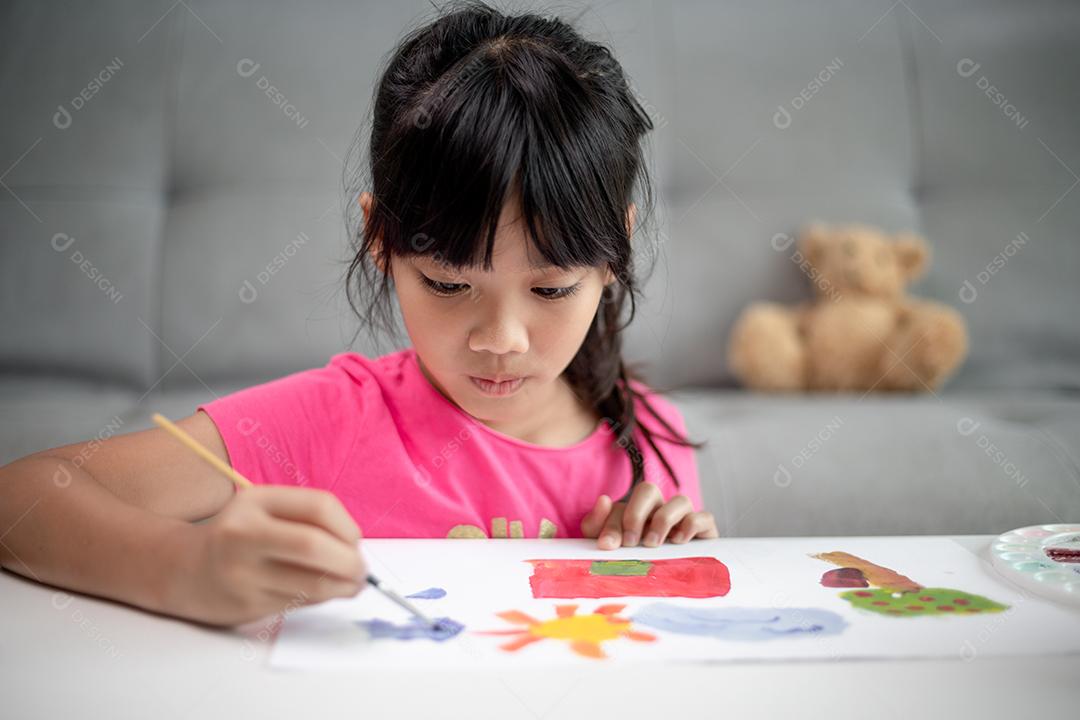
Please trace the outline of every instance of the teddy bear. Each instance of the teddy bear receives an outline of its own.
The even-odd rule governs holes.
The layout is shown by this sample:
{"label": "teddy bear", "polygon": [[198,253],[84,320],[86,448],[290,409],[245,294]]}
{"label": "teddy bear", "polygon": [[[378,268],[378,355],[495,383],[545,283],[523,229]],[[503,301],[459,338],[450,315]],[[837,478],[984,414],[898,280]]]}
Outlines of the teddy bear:
{"label": "teddy bear", "polygon": [[960,366],[968,351],[968,335],[961,315],[949,306],[908,296],[905,287],[923,273],[929,261],[929,248],[924,238],[907,232],[891,236],[868,225],[828,226],[815,222],[801,231],[792,257],[813,285],[814,299],[794,307],[765,302],[749,304],[738,318],[729,337],[728,362],[733,374],[748,388],[766,391],[934,391]]}

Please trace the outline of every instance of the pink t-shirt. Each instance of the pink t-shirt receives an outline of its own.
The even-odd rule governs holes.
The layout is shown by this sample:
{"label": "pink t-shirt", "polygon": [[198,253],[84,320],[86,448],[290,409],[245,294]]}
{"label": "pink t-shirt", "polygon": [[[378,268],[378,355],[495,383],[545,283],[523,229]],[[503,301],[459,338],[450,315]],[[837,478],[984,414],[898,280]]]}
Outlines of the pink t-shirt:
{"label": "pink t-shirt", "polygon": [[[351,351],[334,355],[325,367],[306,370],[230,394],[198,407],[208,413],[220,432],[233,467],[254,483],[313,487],[336,494],[367,537],[581,537],[580,522],[602,493],[618,500],[631,485],[630,461],[626,450],[617,446],[610,426],[602,421],[588,437],[568,447],[554,448],[528,443],[491,429],[446,399],[423,375],[412,347],[372,359]],[[645,480],[657,484],[666,500],[679,493],[688,496],[695,510],[703,509],[693,448],[666,441],[667,431],[638,403],[637,422],[647,424],[680,482],[678,489],[639,431],[634,434],[644,458]],[[685,436],[686,426],[674,404],[635,381],[634,385],[665,420]]]}

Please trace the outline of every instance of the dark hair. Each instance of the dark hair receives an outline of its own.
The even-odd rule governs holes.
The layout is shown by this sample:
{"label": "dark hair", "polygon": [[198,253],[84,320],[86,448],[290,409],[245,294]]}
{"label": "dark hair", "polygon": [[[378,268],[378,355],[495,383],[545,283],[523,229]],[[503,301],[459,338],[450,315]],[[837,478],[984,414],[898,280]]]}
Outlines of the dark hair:
{"label": "dark hair", "polygon": [[[629,86],[620,65],[605,46],[584,40],[568,22],[531,14],[508,16],[481,2],[454,2],[437,19],[407,34],[391,55],[374,92],[368,158],[363,160],[363,127],[348,157],[361,158],[352,171],[346,163],[348,229],[355,253],[346,276],[350,306],[372,328],[396,333],[388,276],[371,262],[370,251],[375,246],[380,266],[389,267],[390,256],[428,255],[454,268],[490,268],[498,220],[506,197],[518,197],[530,239],[546,261],[560,268],[609,265],[617,280],[607,287],[582,345],[563,373],[580,400],[600,413],[632,460],[631,490],[644,478],[644,462],[632,432],[638,427],[678,487],[674,471],[657,446],[652,432],[635,418],[635,398],[666,428],[669,442],[700,448],[677,433],[630,383],[641,378],[627,367],[621,356],[621,331],[634,319],[636,286],[627,211],[637,189],[640,195],[637,228],[650,219],[654,198],[640,143],[654,125]],[[367,187],[375,198],[366,222],[355,198]],[[358,311],[351,291],[357,274],[363,275],[355,290],[365,312]],[[619,326],[626,298],[630,300],[629,319]]]}

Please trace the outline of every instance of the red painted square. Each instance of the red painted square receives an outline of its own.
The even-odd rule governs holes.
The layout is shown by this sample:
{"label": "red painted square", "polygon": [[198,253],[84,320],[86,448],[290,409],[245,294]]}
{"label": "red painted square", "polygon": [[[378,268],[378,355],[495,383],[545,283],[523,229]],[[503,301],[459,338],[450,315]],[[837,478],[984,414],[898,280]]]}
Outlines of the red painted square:
{"label": "red painted square", "polygon": [[596,598],[636,596],[701,598],[723,596],[730,591],[730,578],[728,568],[715,557],[688,557],[681,558],[650,560],[651,566],[645,575],[596,575],[589,573],[594,560],[545,559],[527,560],[534,568],[530,584],[534,598]]}

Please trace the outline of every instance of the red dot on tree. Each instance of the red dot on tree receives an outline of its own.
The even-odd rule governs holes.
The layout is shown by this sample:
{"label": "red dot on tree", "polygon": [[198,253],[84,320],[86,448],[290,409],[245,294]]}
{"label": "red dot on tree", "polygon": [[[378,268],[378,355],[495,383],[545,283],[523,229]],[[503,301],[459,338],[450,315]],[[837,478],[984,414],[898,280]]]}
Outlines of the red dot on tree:
{"label": "red dot on tree", "polygon": [[922,596],[918,599],[925,602],[930,602],[934,600],[935,599],[931,596],[926,595],[928,596]]}
{"label": "red dot on tree", "polygon": [[970,604],[970,601],[966,599],[962,598],[958,598],[953,600],[953,603],[957,605],[966,605]]}
{"label": "red dot on tree", "polygon": [[864,591],[858,591],[854,593],[854,595],[860,597],[870,597],[874,594],[873,593]]}
{"label": "red dot on tree", "polygon": [[947,612],[952,611],[955,609],[951,606],[946,606],[938,606],[937,610]]}
{"label": "red dot on tree", "polygon": [[880,601],[873,601],[872,604],[878,606],[884,606],[889,604],[888,602],[878,600]]}

